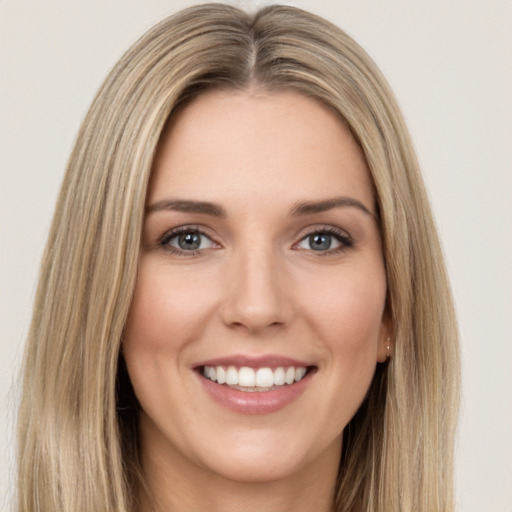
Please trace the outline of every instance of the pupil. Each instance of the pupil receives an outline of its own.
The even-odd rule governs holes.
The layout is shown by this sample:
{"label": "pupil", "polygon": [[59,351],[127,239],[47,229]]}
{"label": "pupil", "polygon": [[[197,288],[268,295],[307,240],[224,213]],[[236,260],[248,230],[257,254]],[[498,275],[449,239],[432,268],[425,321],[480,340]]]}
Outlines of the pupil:
{"label": "pupil", "polygon": [[322,250],[329,249],[331,245],[331,239],[330,235],[324,234],[315,234],[310,236],[310,243],[313,250]]}
{"label": "pupil", "polygon": [[199,233],[190,232],[180,235],[178,241],[180,248],[186,250],[194,250],[199,248],[201,242]]}

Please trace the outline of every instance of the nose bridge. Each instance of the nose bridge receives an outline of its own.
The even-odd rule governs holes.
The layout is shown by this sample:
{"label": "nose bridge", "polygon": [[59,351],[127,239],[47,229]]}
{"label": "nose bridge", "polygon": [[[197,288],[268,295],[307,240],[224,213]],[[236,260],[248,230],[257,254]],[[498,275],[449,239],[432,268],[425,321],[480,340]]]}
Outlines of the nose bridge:
{"label": "nose bridge", "polygon": [[260,331],[270,326],[283,325],[290,320],[292,310],[290,300],[286,288],[284,271],[282,258],[269,241],[254,241],[235,249],[230,263],[229,276],[230,281],[224,307],[224,321],[231,325],[243,326],[252,332]]}

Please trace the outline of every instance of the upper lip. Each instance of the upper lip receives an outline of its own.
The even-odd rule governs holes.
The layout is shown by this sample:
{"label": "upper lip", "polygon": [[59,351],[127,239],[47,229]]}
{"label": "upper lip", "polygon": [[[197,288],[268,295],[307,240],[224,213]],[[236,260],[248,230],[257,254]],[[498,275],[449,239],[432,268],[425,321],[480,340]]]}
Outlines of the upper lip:
{"label": "upper lip", "polygon": [[260,368],[267,367],[271,368],[284,367],[305,367],[314,366],[311,362],[307,362],[303,360],[277,355],[249,356],[251,355],[236,354],[238,355],[233,355],[214,358],[198,362],[193,365],[194,368],[199,368],[205,366],[228,366],[243,367]]}

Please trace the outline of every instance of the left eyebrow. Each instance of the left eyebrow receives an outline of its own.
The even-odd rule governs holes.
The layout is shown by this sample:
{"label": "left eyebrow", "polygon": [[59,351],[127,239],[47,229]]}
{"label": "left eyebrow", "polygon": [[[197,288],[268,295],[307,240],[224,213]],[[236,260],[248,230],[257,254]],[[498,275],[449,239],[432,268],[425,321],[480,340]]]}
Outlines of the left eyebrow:
{"label": "left eyebrow", "polygon": [[348,207],[356,208],[368,215],[377,220],[377,216],[361,202],[354,198],[342,196],[319,201],[305,201],[296,203],[290,210],[290,216],[305,216],[324,212],[335,208]]}

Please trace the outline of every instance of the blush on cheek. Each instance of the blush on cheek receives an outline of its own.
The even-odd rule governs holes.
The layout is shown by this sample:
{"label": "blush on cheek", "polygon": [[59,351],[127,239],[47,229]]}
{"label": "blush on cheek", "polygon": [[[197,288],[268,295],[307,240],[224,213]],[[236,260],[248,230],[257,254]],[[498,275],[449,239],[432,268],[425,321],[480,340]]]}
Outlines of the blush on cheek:
{"label": "blush on cheek", "polygon": [[320,326],[327,330],[330,338],[335,337],[348,349],[352,350],[363,349],[366,344],[373,345],[377,343],[380,334],[385,304],[385,287],[373,286],[367,282],[359,284],[351,282],[348,286],[339,286],[328,294],[324,294],[317,307],[322,311],[321,319],[332,319]]}
{"label": "blush on cheek", "polygon": [[204,283],[200,285],[194,277],[181,274],[177,272],[170,273],[149,261],[141,269],[125,330],[125,343],[136,343],[141,351],[143,347],[154,350],[166,350],[171,349],[173,345],[184,342],[184,333],[187,333],[185,339],[192,339],[197,336],[203,324],[203,319],[209,315],[213,305],[212,294],[205,290]]}

